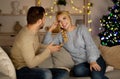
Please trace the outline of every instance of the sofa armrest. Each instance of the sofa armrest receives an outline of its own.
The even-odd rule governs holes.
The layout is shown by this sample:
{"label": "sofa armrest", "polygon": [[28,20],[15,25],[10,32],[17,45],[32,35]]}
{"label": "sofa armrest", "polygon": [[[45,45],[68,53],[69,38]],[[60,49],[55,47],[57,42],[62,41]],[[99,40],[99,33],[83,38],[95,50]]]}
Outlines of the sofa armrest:
{"label": "sofa armrest", "polygon": [[1,73],[0,74],[0,79],[9,79],[9,77]]}

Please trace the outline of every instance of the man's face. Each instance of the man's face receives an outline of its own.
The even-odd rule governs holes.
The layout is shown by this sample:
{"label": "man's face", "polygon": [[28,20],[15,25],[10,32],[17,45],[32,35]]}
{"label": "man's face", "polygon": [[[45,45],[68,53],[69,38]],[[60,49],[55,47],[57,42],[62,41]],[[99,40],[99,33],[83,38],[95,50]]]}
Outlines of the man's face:
{"label": "man's face", "polygon": [[40,26],[40,29],[43,29],[45,23],[46,17],[45,19],[45,14],[42,19],[41,18],[42,22]]}

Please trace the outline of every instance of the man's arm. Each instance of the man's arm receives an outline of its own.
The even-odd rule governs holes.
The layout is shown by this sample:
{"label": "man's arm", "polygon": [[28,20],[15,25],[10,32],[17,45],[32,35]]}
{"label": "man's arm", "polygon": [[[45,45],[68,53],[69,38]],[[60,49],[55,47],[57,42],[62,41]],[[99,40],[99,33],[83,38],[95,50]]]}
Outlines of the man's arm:
{"label": "man's arm", "polygon": [[23,45],[21,48],[22,55],[28,67],[32,68],[39,65],[41,63],[51,55],[49,54],[51,54],[49,49],[47,47],[43,52],[39,53],[41,54],[35,55],[35,51],[36,52],[33,46],[33,43],[30,41],[28,41],[29,43]]}

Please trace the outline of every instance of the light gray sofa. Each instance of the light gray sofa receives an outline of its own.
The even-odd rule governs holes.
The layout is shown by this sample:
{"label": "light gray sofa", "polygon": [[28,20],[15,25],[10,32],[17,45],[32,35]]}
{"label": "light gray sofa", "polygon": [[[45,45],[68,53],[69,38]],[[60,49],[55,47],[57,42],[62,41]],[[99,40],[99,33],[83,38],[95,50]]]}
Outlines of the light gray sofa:
{"label": "light gray sofa", "polygon": [[[49,58],[45,61],[38,67],[42,68],[46,68],[47,66],[47,68],[58,67],[64,67],[62,66],[67,67],[72,67],[74,64],[71,57],[68,53],[69,52],[65,51],[62,47],[62,50],[56,53],[52,54],[50,58]],[[109,77],[109,79],[120,79],[120,70],[119,69],[115,69],[113,70],[108,72],[107,71],[105,75]],[[11,72],[9,70],[9,73],[10,75],[7,74],[7,76],[3,70],[2,72],[0,68],[0,79],[15,79],[16,75],[15,77],[16,74],[14,72],[15,72],[13,68],[11,71]],[[8,47],[4,46],[6,47],[2,47],[3,51],[6,51],[3,53],[6,53],[7,51],[8,58],[10,53],[10,48],[12,47]],[[89,77],[70,77],[70,79],[92,79]],[[10,62],[10,66],[11,68],[10,69],[14,66],[12,65],[11,61],[8,62]],[[12,73],[14,73],[14,74],[11,75],[10,73]],[[0,59],[0,64],[1,62],[1,57]],[[4,62],[4,58],[3,56],[3,60]],[[95,41],[96,43],[96,38]],[[6,63],[5,61],[4,63]],[[7,65],[9,65],[8,63]],[[0,67],[1,69],[1,65]]]}
{"label": "light gray sofa", "polygon": [[[120,70],[116,70],[118,69],[111,71],[106,73],[106,76],[110,79],[120,79]],[[78,78],[72,77],[69,79],[92,79],[89,77],[82,77]]]}

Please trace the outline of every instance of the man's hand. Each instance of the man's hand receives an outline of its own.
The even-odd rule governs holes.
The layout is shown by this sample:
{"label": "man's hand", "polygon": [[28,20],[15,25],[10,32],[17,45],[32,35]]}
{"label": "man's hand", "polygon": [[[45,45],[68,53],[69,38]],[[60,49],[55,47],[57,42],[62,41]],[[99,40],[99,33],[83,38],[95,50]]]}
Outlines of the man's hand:
{"label": "man's hand", "polygon": [[90,65],[90,69],[92,72],[93,68],[95,71],[101,71],[101,67],[95,62],[91,62]]}
{"label": "man's hand", "polygon": [[52,54],[53,51],[54,52],[59,51],[61,47],[60,45],[55,45],[52,43],[50,44],[49,44],[47,48],[49,48]]}

